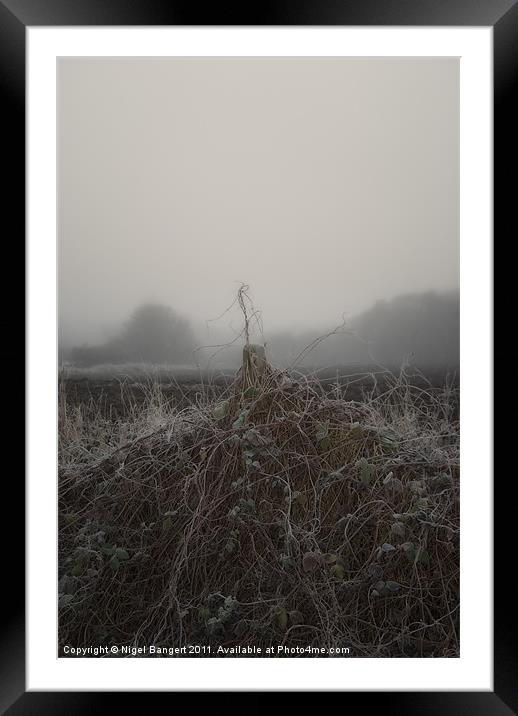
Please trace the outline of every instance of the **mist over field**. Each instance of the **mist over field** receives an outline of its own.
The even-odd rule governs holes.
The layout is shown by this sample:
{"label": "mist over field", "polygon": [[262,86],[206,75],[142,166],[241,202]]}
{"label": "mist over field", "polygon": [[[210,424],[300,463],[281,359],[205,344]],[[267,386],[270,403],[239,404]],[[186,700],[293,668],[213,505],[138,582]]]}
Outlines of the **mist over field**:
{"label": "mist over field", "polygon": [[[309,367],[324,368],[353,365],[368,366],[379,364],[393,369],[407,363],[423,368],[452,369],[459,364],[459,295],[455,292],[440,294],[429,292],[399,296],[391,301],[380,301],[361,314],[328,329],[268,332],[263,329],[260,312],[254,313],[254,305],[250,305],[249,338],[265,346],[268,359],[279,367]],[[100,344],[62,347],[60,353],[61,361],[83,366],[136,363],[185,366],[190,365],[211,369],[237,368],[241,364],[245,318],[236,305],[231,306],[227,313],[227,323],[219,326],[196,326],[167,307],[157,304],[148,304],[139,307],[113,337]],[[234,314],[234,331],[230,317]]]}
{"label": "mist over field", "polygon": [[[144,305],[166,306],[188,323],[186,348],[157,358],[161,362],[192,362],[210,357],[210,350],[191,355],[193,347],[223,343],[235,338],[243,328],[242,314],[232,306],[241,283],[248,283],[255,308],[261,311],[262,331],[257,327],[254,340],[268,342],[273,359],[289,363],[307,342],[342,325],[358,334],[334,336],[312,353],[312,362],[323,364],[376,360],[397,363],[412,352],[423,363],[455,362],[458,351],[458,59],[390,58],[126,58],[65,58],[58,61],[59,175],[59,339],[63,356],[79,345],[104,346],[118,340],[133,312]],[[233,363],[232,350],[219,353],[215,361]],[[120,360],[139,359],[137,355],[120,352]]]}
{"label": "mist over field", "polygon": [[454,58],[59,58],[58,63],[58,274],[59,278],[58,483],[58,588],[60,657],[116,656],[450,658],[459,657],[460,532],[459,315],[459,60]]}

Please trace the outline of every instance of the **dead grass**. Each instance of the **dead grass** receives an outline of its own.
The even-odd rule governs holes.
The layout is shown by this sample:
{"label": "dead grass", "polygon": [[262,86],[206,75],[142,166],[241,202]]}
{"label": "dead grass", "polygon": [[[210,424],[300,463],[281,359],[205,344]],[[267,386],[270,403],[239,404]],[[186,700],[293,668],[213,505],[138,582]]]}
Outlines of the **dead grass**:
{"label": "dead grass", "polygon": [[59,632],[61,645],[88,646],[93,644],[178,647],[189,644],[234,646],[349,647],[355,657],[459,656],[459,443],[455,391],[413,388],[401,373],[382,394],[366,396],[364,402],[348,402],[346,384],[327,390],[314,378],[292,376],[269,368],[258,381],[244,385],[240,375],[220,398],[207,387],[188,408],[177,410],[171,401],[164,401],[159,386],[152,386],[144,406],[128,405],[124,419],[111,420],[96,409],[95,401],[70,408],[63,391],[59,414]]}

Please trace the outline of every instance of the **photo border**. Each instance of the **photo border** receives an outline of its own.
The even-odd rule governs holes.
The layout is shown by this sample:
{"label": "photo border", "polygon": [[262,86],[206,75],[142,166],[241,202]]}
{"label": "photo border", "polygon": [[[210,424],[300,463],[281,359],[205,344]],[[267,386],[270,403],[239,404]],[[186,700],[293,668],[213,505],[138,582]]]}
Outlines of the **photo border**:
{"label": "photo border", "polygon": [[[272,689],[465,690],[491,690],[492,630],[489,619],[492,604],[491,513],[492,496],[489,416],[482,418],[476,410],[490,411],[489,383],[480,379],[490,373],[488,350],[477,350],[480,345],[489,348],[491,201],[491,28],[317,28],[227,28],[65,28],[29,28],[27,57],[28,87],[28,307],[29,345],[37,346],[37,351],[29,351],[28,370],[29,412],[28,518],[27,688],[34,691],[44,688],[69,689],[127,689],[253,689],[265,683]],[[281,670],[272,659],[256,658],[253,672],[246,657],[233,658],[230,672],[228,659],[203,660],[195,672],[188,657],[176,657],[174,672],[165,660],[120,659],[56,659],[57,603],[55,584],[48,576],[57,574],[56,535],[57,476],[54,483],[40,477],[56,474],[57,418],[53,410],[57,393],[56,314],[57,267],[55,262],[57,186],[57,87],[56,64],[72,57],[90,58],[103,57],[126,58],[132,56],[148,61],[162,57],[326,57],[405,58],[459,58],[460,86],[460,282],[461,460],[464,472],[475,478],[463,483],[461,505],[462,536],[460,554],[462,642],[459,659],[432,659],[425,667],[421,658],[407,658],[404,672],[397,661],[348,657],[347,667],[338,660],[287,658]]]}
{"label": "photo border", "polygon": [[[8,10],[0,3],[0,54],[4,71],[1,78],[10,147],[15,159],[10,167],[8,184],[4,193],[6,210],[11,215],[18,251],[23,245],[22,233],[25,229],[23,216],[24,192],[24,100],[24,66],[25,30],[27,26],[58,25],[182,25],[186,24],[349,25],[486,25],[494,27],[495,153],[496,186],[503,186],[503,176],[512,166],[516,151],[511,133],[517,120],[511,106],[513,83],[516,79],[518,62],[514,46],[517,38],[518,15],[516,3],[450,3],[447,11],[434,2],[415,4],[411,11],[401,3],[361,2],[347,4],[347,8],[334,4],[332,12],[327,2],[304,13],[294,7],[281,13],[264,13],[263,18],[252,21],[241,14],[238,22],[221,22],[221,17],[214,23],[192,22],[188,11],[176,12],[178,4],[132,2],[132,13],[124,12],[117,2],[102,10],[93,2],[52,3],[52,7],[32,7],[34,3],[11,0]],[[456,704],[457,713],[460,704],[476,703],[489,705],[488,697],[500,695],[509,706],[516,707],[515,657],[514,650],[516,627],[503,608],[495,610],[495,690],[493,694],[443,694],[440,701],[444,711],[445,700]],[[10,592],[13,609],[6,611],[8,618],[2,625],[2,659],[0,673],[11,670],[3,680],[1,697],[5,706],[13,702],[13,694],[23,691],[24,676],[23,661],[24,638],[22,617],[23,593],[20,589],[23,579],[18,552],[11,574],[22,575]],[[508,223],[512,207],[495,200],[497,227]],[[8,379],[6,400],[11,405],[23,405],[20,388]],[[502,515],[510,517],[512,487],[505,499],[498,503],[498,520],[503,521]],[[17,703],[33,709],[40,696],[48,699],[51,695],[30,693],[23,696]],[[22,504],[20,484],[9,485],[9,498],[16,506]],[[416,703],[423,694],[405,694],[397,695],[397,700]],[[7,371],[16,357],[13,350],[4,357]],[[491,713],[498,713],[502,706],[491,699]],[[12,335],[16,336],[21,330],[13,323]],[[433,695],[426,693],[428,706]],[[19,527],[15,531],[17,538],[22,534]],[[23,544],[23,536],[15,542]],[[505,603],[497,597],[497,604]]]}

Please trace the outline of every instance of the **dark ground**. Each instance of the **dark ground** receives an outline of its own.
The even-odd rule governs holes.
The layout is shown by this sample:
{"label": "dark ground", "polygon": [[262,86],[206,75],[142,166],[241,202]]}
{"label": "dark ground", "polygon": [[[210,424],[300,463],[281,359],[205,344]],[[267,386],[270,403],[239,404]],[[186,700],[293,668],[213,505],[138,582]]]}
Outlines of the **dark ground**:
{"label": "dark ground", "polygon": [[[235,373],[231,371],[210,374],[194,370],[183,370],[177,373],[158,370],[151,375],[136,375],[122,369],[104,373],[102,369],[82,372],[72,369],[60,373],[60,386],[65,389],[66,401],[69,405],[94,403],[103,415],[114,419],[127,413],[129,408],[143,404],[150,392],[158,389],[164,399],[175,403],[179,410],[208,395],[216,397],[224,393],[233,380]],[[399,370],[381,372],[378,368],[354,366],[315,370],[327,392],[332,392],[338,382],[342,387],[346,385],[346,398],[361,402],[368,398],[385,393],[400,374]],[[410,386],[434,392],[448,386],[458,388],[459,382],[458,370],[433,368],[420,371],[410,368],[404,374]]]}

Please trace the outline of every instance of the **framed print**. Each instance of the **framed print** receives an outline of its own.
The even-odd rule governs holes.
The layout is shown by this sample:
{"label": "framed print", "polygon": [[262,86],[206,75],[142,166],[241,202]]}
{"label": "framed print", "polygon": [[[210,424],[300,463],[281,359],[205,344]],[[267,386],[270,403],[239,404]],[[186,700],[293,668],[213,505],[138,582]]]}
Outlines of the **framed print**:
{"label": "framed print", "polygon": [[[518,13],[513,2],[404,8],[398,3],[263,12],[260,17],[191,17],[191,11],[152,3],[100,9],[88,2],[45,8],[6,0],[0,8],[5,91],[15,154],[5,196],[22,246],[22,201],[25,205],[27,300],[27,426],[25,614],[21,613],[21,535],[16,526],[7,558],[19,566],[4,627],[3,706],[9,713],[98,709],[99,691],[341,691],[349,698],[382,698],[403,713],[418,710],[507,713],[518,706],[513,675],[514,620],[503,600],[511,585],[502,539],[493,544],[493,526],[509,523],[513,486],[494,517],[492,392],[493,131],[497,174],[510,171],[514,150],[507,139],[515,117],[509,103],[517,64],[513,51]],[[24,504],[19,479],[8,504]],[[19,388],[8,380],[12,404],[20,405]],[[493,555],[502,579],[494,595]],[[501,223],[508,208],[495,193]]]}

